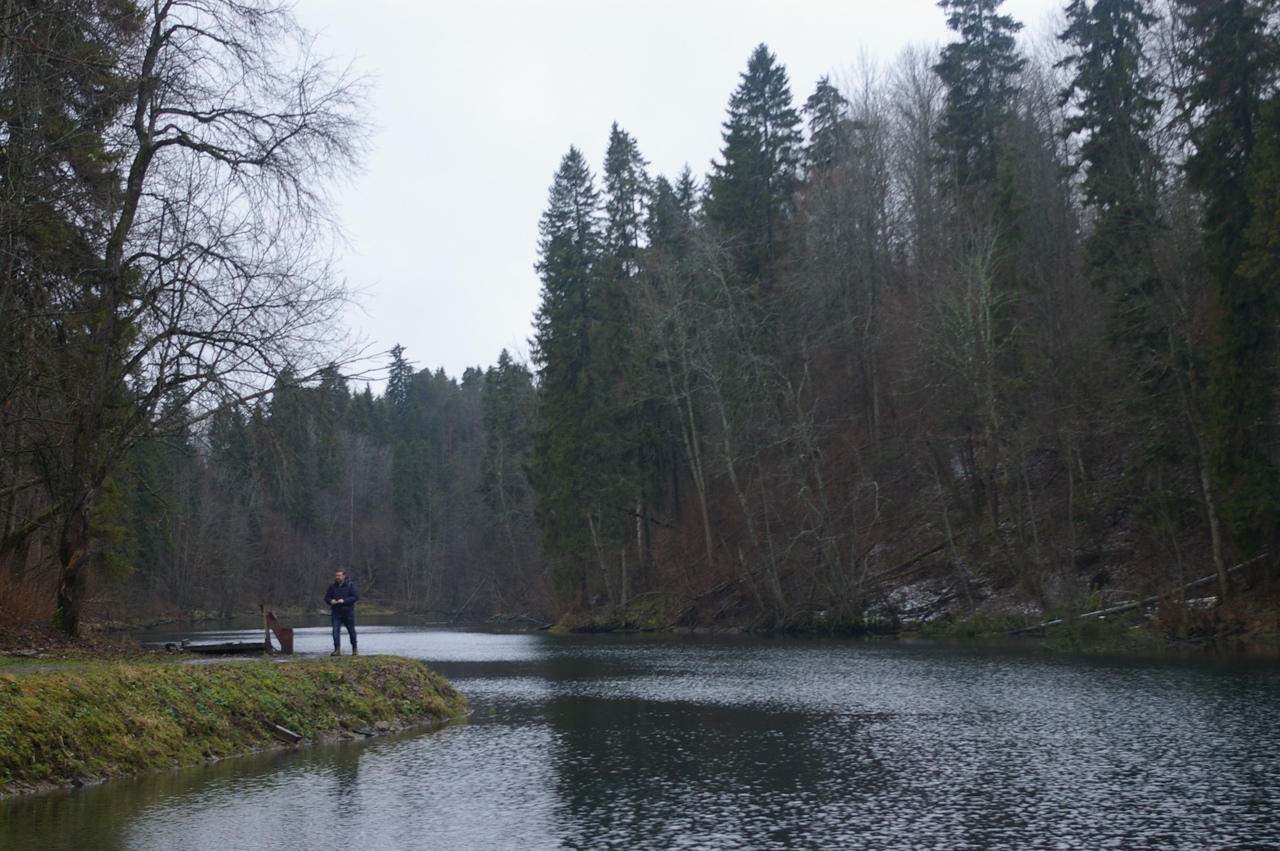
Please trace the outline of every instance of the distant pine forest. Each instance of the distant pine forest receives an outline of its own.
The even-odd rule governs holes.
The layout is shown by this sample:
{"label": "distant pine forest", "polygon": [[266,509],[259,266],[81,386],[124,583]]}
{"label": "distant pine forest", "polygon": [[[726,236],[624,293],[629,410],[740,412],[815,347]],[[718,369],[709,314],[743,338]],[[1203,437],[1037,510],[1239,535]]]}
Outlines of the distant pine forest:
{"label": "distant pine forest", "polygon": [[1279,577],[1280,6],[1266,0],[1070,0],[1057,33],[1028,34],[992,0],[941,0],[952,41],[816,81],[807,97],[794,95],[785,64],[763,43],[750,54],[723,116],[722,148],[707,173],[650,174],[641,141],[614,123],[602,164],[571,148],[556,167],[541,222],[529,222],[542,289],[527,363],[508,352],[457,377],[418,367],[400,346],[387,356],[385,392],[376,395],[333,348],[346,295],[323,250],[334,233],[323,182],[358,162],[366,137],[363,82],[310,55],[290,11],[267,0],[142,4],[132,0],[15,0],[0,22],[0,563],[3,616],[51,619],[64,630],[185,615],[316,609],[332,570],[345,568],[361,587],[362,605],[450,619],[500,617],[589,628],[729,625],[854,631],[980,617],[1021,624],[1157,596],[1169,628],[1210,611],[1219,631],[1241,626],[1244,604],[1274,606]]}

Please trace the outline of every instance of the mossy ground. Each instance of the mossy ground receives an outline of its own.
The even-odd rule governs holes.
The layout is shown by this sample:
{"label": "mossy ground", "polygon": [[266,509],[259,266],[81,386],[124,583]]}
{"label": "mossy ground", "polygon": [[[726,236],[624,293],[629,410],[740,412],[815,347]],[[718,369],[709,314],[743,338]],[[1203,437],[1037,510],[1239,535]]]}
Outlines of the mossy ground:
{"label": "mossy ground", "polygon": [[46,786],[81,783],[232,756],[277,746],[270,724],[278,724],[313,741],[386,721],[391,729],[460,717],[465,711],[465,699],[423,663],[401,658],[379,656],[334,660],[260,661],[201,664],[124,661],[75,664],[54,669],[0,672],[0,795]]}

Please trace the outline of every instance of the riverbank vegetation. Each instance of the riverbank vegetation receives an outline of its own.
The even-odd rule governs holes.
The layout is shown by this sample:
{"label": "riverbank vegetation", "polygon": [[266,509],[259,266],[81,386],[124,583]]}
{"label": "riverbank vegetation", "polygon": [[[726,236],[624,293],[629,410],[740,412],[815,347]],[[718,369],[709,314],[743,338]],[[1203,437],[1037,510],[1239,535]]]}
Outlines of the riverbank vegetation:
{"label": "riverbank vegetation", "polygon": [[[65,622],[70,603],[117,623],[173,612],[304,606],[318,597],[317,564],[345,567],[366,599],[407,611],[544,619],[591,628],[725,625],[858,631],[970,622],[1024,626],[1155,597],[1150,622],[1169,636],[1254,634],[1276,629],[1280,595],[1280,384],[1277,380],[1280,25],[1274,3],[1185,0],[1069,0],[1056,31],[1028,34],[992,0],[941,0],[953,39],[856,72],[843,87],[824,77],[797,97],[781,57],[760,44],[729,96],[720,155],[707,174],[650,175],[641,141],[615,123],[598,173],[575,146],[555,169],[538,237],[542,292],[529,364],[507,354],[457,377],[414,366],[402,348],[392,352],[385,394],[352,386],[339,367],[303,370],[289,356],[253,362],[270,381],[256,393],[209,394],[211,372],[128,306],[179,303],[193,290],[131,290],[145,281],[171,281],[142,244],[164,230],[119,231],[138,265],[112,272],[113,291],[71,273],[66,251],[106,248],[75,228],[90,212],[114,223],[113,193],[67,195],[59,167],[91,163],[93,185],[122,186],[134,147],[110,147],[146,80],[108,56],[108,87],[72,76],[65,92],[20,75],[20,49],[1,53],[5,89],[72,105],[82,89],[103,100],[98,111],[55,113],[80,129],[42,158],[15,160],[55,198],[80,198],[86,211],[54,218],[66,241],[50,245],[41,207],[5,175],[6,231],[4,314],[3,378],[0,560],[20,603]],[[23,13],[83,20],[78,42],[49,46],[53,57],[144,36],[137,7],[115,4],[38,4]],[[280,139],[284,146],[339,127],[351,91],[339,85],[332,121]],[[228,339],[226,351],[256,351],[266,337]],[[7,150],[15,150],[16,113],[0,115]]]}
{"label": "riverbank vegetation", "polygon": [[91,782],[149,771],[164,770],[281,746],[275,724],[304,738],[304,743],[400,729],[424,723],[444,723],[465,713],[465,700],[440,676],[418,662],[390,656],[335,660],[247,661],[195,664],[154,661],[113,661],[0,674],[0,793]]}

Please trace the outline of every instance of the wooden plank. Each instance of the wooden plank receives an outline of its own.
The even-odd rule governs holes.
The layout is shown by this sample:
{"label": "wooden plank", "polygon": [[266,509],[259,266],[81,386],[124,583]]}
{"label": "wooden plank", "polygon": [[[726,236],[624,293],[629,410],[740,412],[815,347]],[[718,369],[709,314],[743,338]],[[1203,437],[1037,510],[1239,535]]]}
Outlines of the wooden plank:
{"label": "wooden plank", "polygon": [[270,729],[277,738],[286,743],[293,744],[299,743],[303,738],[301,735],[286,728],[281,725],[270,722],[265,722],[268,729]]}
{"label": "wooden plank", "polygon": [[270,652],[270,646],[262,642],[232,642],[210,643],[194,643],[184,639],[181,644],[181,648],[187,651],[208,654],[228,654],[258,652]]}

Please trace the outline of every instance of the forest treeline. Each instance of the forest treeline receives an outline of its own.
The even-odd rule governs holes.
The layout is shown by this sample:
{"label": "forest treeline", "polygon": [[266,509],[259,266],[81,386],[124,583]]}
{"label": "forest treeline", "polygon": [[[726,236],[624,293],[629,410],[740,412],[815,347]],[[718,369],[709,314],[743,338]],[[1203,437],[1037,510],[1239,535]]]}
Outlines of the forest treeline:
{"label": "forest treeline", "polygon": [[[572,147],[556,169],[538,234],[541,298],[528,365],[507,354],[458,378],[415,368],[397,347],[380,397],[324,364],[313,319],[332,295],[314,296],[299,247],[260,238],[258,193],[277,191],[322,228],[322,198],[277,151],[309,137],[334,163],[359,151],[339,130],[357,86],[338,77],[306,132],[282,133],[273,147],[222,104],[192,105],[224,92],[191,84],[181,106],[153,108],[159,95],[109,63],[77,63],[31,84],[12,36],[3,46],[4,360],[1,560],[28,586],[56,584],[60,618],[92,566],[105,599],[142,608],[217,611],[312,602],[321,572],[346,565],[368,598],[423,612],[575,617],[581,622],[821,624],[833,628],[987,611],[1032,614],[1172,591],[1211,574],[1218,600],[1274,589],[1278,523],[1276,339],[1280,228],[1280,8],[1273,0],[1070,0],[1059,32],[1025,40],[998,0],[941,0],[953,40],[939,49],[916,48],[839,86],[823,77],[804,100],[794,97],[785,67],[763,43],[751,55],[725,111],[722,148],[707,174],[650,175],[640,142],[615,123],[598,172]],[[161,32],[128,0],[63,0],[67,14],[121,15],[99,44],[85,31],[57,49],[129,52]],[[174,150],[190,156],[139,196],[143,222],[117,238],[129,261],[112,260],[120,193],[133,187],[138,158]],[[225,117],[228,137],[216,151],[195,136]],[[49,5],[17,2],[8,20],[43,20]],[[262,314],[293,322],[293,337],[254,325]],[[229,353],[225,371],[205,365],[209,350]],[[184,197],[194,184],[224,206]],[[236,140],[267,146],[231,157]],[[222,286],[223,301],[189,307]],[[297,285],[281,300],[264,284]]]}

